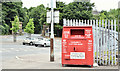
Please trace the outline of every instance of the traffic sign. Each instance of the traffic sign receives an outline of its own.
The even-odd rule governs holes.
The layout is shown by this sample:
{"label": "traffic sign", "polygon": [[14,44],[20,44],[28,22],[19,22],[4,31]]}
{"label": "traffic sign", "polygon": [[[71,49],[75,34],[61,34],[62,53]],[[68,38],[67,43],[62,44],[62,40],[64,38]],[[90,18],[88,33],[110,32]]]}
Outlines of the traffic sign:
{"label": "traffic sign", "polygon": [[48,11],[47,14],[47,18],[51,18],[51,11]]}
{"label": "traffic sign", "polygon": [[59,17],[54,17],[54,23],[59,23]]}
{"label": "traffic sign", "polygon": [[59,11],[55,11],[54,13],[54,17],[59,17]]}
{"label": "traffic sign", "polygon": [[[54,14],[54,23],[59,23],[59,11],[55,11]],[[48,11],[47,14],[47,23],[51,23],[51,11]]]}

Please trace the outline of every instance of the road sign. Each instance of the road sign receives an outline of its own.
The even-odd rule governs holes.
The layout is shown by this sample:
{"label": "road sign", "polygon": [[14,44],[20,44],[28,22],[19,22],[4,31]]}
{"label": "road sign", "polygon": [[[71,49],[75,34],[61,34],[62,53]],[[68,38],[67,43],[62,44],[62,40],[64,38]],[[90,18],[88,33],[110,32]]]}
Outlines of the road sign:
{"label": "road sign", "polygon": [[55,11],[54,14],[54,23],[59,23],[59,11]]}
{"label": "road sign", "polygon": [[54,17],[54,23],[59,23],[59,17]]}
{"label": "road sign", "polygon": [[51,11],[48,11],[47,14],[47,19],[46,17],[47,23],[51,23]]}
{"label": "road sign", "polygon": [[54,17],[59,17],[59,11],[55,11],[54,13]]}
{"label": "road sign", "polygon": [[47,14],[47,18],[50,18],[51,16],[51,11],[48,11]]}
{"label": "road sign", "polygon": [[51,23],[51,18],[47,18],[47,23]]}
{"label": "road sign", "polygon": [[[59,23],[59,11],[55,11],[54,14],[54,23]],[[48,11],[47,14],[47,23],[51,23],[51,11]]]}

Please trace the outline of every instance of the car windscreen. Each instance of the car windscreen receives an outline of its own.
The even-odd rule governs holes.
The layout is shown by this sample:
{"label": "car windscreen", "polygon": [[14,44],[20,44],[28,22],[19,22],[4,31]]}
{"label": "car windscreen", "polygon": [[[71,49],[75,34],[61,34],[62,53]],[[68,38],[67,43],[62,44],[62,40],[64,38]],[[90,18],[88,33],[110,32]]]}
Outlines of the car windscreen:
{"label": "car windscreen", "polygon": [[38,38],[38,40],[43,40],[43,38]]}
{"label": "car windscreen", "polygon": [[50,39],[46,39],[46,41],[50,41]]}

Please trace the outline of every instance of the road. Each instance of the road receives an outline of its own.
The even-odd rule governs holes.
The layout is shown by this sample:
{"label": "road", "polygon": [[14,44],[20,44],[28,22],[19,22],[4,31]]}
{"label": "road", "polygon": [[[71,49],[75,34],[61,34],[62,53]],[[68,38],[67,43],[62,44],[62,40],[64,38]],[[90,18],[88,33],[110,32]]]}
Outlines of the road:
{"label": "road", "polygon": [[[41,47],[43,46],[36,47],[33,45],[34,46],[26,45],[22,45],[22,40],[26,37],[24,36],[18,36],[17,39],[18,40],[15,44],[13,41],[13,37],[11,35],[9,36],[5,36],[3,37],[2,35],[2,48],[0,48],[0,52],[2,52],[2,59],[4,60],[9,58],[13,58],[17,56],[31,54],[40,54],[49,53],[50,47]],[[60,40],[57,40],[55,41],[60,43]],[[58,47],[55,45],[56,48],[61,48],[59,47]],[[54,50],[59,51],[57,49]],[[59,44],[58,46],[60,46]]]}

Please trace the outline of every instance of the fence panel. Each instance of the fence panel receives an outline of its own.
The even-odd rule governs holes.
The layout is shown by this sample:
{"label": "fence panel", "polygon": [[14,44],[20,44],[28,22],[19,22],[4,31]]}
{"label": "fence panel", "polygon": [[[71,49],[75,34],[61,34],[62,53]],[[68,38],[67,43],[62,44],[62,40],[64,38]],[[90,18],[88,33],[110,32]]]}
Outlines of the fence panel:
{"label": "fence panel", "polygon": [[119,39],[117,37],[118,32],[116,32],[116,20],[78,20],[72,19],[74,20],[70,19],[72,20],[66,19],[68,20],[64,19],[63,20],[63,26],[92,26],[93,28],[93,43],[94,43],[93,45],[94,63],[98,63],[100,65],[116,65],[118,64],[116,60],[117,59],[116,55],[118,54],[117,52],[118,48],[116,47],[118,47],[118,43],[116,46],[117,41],[115,40]]}

